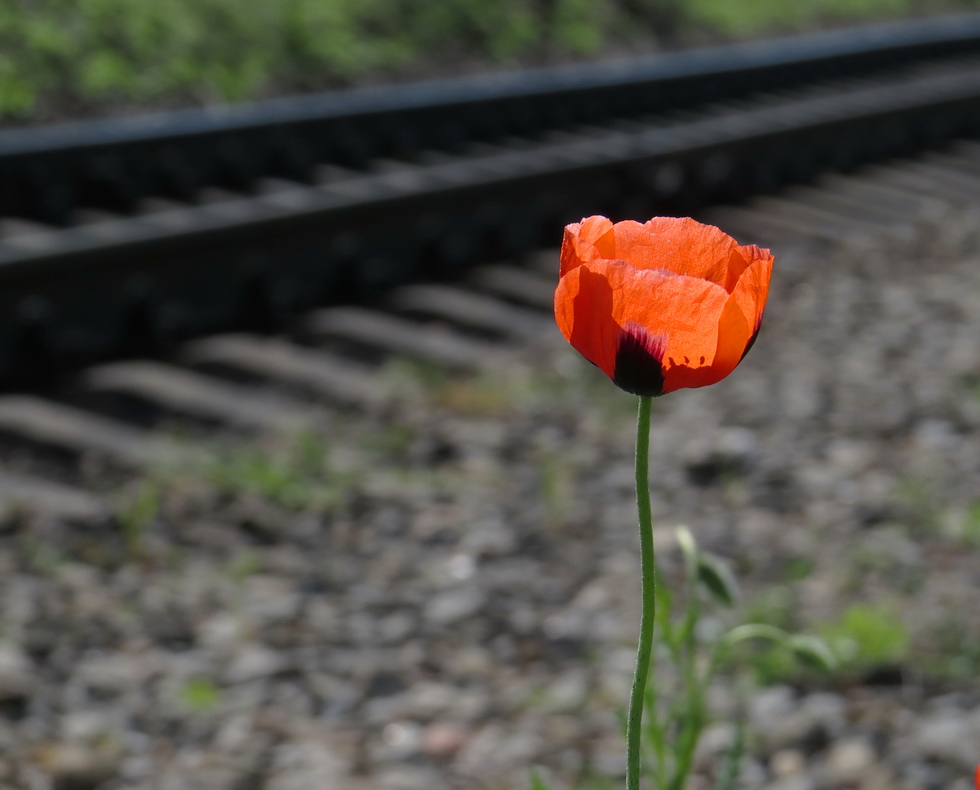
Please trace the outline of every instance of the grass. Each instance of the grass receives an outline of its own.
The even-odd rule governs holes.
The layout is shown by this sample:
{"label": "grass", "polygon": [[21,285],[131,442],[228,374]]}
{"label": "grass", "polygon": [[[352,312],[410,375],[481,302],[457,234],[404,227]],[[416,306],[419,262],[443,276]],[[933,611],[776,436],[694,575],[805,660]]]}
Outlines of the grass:
{"label": "grass", "polygon": [[[834,676],[844,682],[878,668],[901,667],[916,676],[940,683],[973,682],[980,674],[980,642],[974,622],[973,612],[954,605],[944,614],[925,622],[913,612],[914,606],[910,604],[908,613],[902,609],[914,594],[906,591],[896,597],[846,606],[833,618],[813,621],[800,615],[804,607],[802,588],[791,580],[782,585],[775,585],[759,590],[745,606],[742,621],[774,626],[789,631],[807,630],[824,640],[839,662]],[[739,658],[750,666],[756,683],[763,686],[775,683],[796,682],[802,679],[800,664],[788,652],[763,645],[748,644],[740,648]]]}
{"label": "grass", "polygon": [[839,620],[821,625],[817,631],[830,646],[845,667],[864,667],[900,663],[906,658],[910,640],[909,630],[900,617],[891,609],[863,604],[855,604],[845,609]]}
{"label": "grass", "polygon": [[330,463],[327,445],[321,438],[311,433],[303,433],[274,448],[257,447],[241,449],[216,456],[209,461],[201,471],[207,481],[219,490],[232,494],[253,494],[288,510],[301,510],[313,508],[330,509],[336,505],[345,483],[346,477]]}
{"label": "grass", "polygon": [[980,549],[980,501],[974,501],[964,506],[952,507],[947,510],[942,521],[942,528],[949,537],[958,542],[968,549]]}
{"label": "grass", "polygon": [[129,550],[135,552],[140,549],[144,536],[158,516],[160,505],[161,492],[159,482],[151,476],[139,481],[134,491],[127,492],[118,504],[116,514],[123,537]]}
{"label": "grass", "polygon": [[211,712],[220,706],[221,698],[220,690],[211,680],[201,677],[194,677],[187,681],[179,693],[180,701],[186,708],[199,713]]}
{"label": "grass", "polygon": [[[930,5],[912,0],[800,0],[790,3],[768,2],[737,3],[714,0],[687,0],[686,9],[690,19],[731,36],[747,36],[770,30],[801,30],[824,25],[888,18],[896,18],[928,10]],[[955,8],[956,4],[939,2],[931,6],[932,12]]]}
{"label": "grass", "polygon": [[597,368],[580,359],[568,357],[568,364],[558,368],[541,364],[539,359],[530,358],[505,370],[484,369],[464,376],[454,376],[430,365],[406,360],[395,360],[386,367],[386,387],[402,394],[410,392],[436,406],[466,417],[497,419],[516,413],[552,412],[556,409],[589,407],[594,418],[608,430],[625,430],[627,438],[632,436],[636,415],[636,400],[609,384],[609,379]]}
{"label": "grass", "polygon": [[340,87],[366,81],[388,81],[416,76],[605,56],[625,46],[672,46],[685,41],[702,42],[808,29],[818,26],[980,7],[978,0],[806,0],[794,3],[769,0],[735,4],[726,0],[560,0],[531,4],[518,0],[441,0],[437,3],[412,3],[401,0],[173,0],[10,0],[0,5],[0,119],[14,120],[98,114],[109,110],[240,101],[273,94]]}
{"label": "grass", "polygon": [[935,624],[928,635],[928,652],[926,668],[932,677],[948,679],[954,682],[973,682],[980,674],[980,639],[974,626],[960,613],[953,611],[949,616]]}
{"label": "grass", "polygon": [[[911,633],[901,617],[892,609],[884,605],[855,604],[844,609],[838,618],[808,625],[808,629],[824,641],[838,661],[837,674],[844,679],[871,668],[904,663],[913,659],[920,663],[924,656],[911,656]],[[764,591],[747,606],[744,621],[774,626],[789,631],[798,631],[802,627],[796,614],[799,608],[798,595],[791,586],[776,586]],[[743,656],[751,667],[758,683],[764,685],[792,680],[800,676],[801,665],[790,652],[767,646],[748,645],[743,648]]]}

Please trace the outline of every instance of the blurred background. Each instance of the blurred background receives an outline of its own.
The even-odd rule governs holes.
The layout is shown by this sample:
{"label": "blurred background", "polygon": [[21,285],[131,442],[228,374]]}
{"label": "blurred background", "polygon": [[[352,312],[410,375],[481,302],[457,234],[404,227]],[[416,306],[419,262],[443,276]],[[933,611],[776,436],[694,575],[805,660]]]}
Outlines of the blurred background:
{"label": "blurred background", "polygon": [[499,69],[560,63],[589,58],[606,58],[881,20],[980,8],[977,0],[754,0],[748,3],[711,0],[446,0],[423,4],[402,0],[156,0],[4,0],[0,5],[0,120],[5,124],[48,121],[165,108],[241,101],[276,95]]}
{"label": "blurred background", "polygon": [[[93,252],[95,276],[83,271],[51,297],[16,300],[0,285],[28,367],[86,294],[85,320],[103,307],[141,351],[160,340],[156,361],[113,363],[71,379],[71,388],[0,396],[0,633],[0,790],[512,790],[525,785],[531,765],[544,768],[556,789],[607,790],[621,786],[623,747],[616,717],[629,687],[638,617],[632,453],[635,403],[566,346],[550,316],[558,250],[509,257],[460,287],[492,301],[489,325],[465,301],[454,317],[402,290],[396,330],[377,309],[374,338],[347,337],[311,289],[276,272],[339,272],[367,292],[396,269],[371,243],[388,236],[398,253],[459,263],[481,239],[468,222],[406,220],[382,204],[383,221],[351,225],[347,215],[283,248],[249,233],[184,244],[180,258],[147,242],[148,274],[97,267],[113,257]],[[791,654],[750,646],[709,695],[713,711],[745,717],[753,733],[739,790],[965,790],[980,754],[980,622],[977,551],[980,546],[980,145],[962,144],[719,209],[702,218],[775,250],[778,268],[760,342],[729,382],[656,402],[651,483],[665,570],[677,582],[682,565],[670,528],[686,523],[704,547],[730,563],[742,587],[741,604],[707,624],[717,630],[743,620],[822,636],[842,663],[832,675],[800,667]],[[485,72],[614,59],[875,22],[980,10],[974,0],[0,0],[0,125],[9,129]],[[93,157],[68,174],[62,159],[24,167],[21,182],[0,169],[0,249],[32,254],[125,231],[129,211],[136,227],[197,227],[195,209],[286,205],[307,188],[251,167],[257,154],[232,138],[226,174],[208,147],[166,160],[159,197],[120,153]],[[716,186],[727,160],[697,158],[692,167],[626,168],[628,177],[579,181],[599,198],[660,197],[685,184]],[[230,293],[279,332],[185,344],[184,331]],[[807,137],[748,158],[744,180],[765,184],[806,161]],[[419,164],[366,158],[364,171],[321,168],[311,180],[328,194]],[[715,723],[698,755],[699,790],[715,777],[735,730]],[[554,249],[562,236],[553,192],[506,226],[543,224]],[[717,105],[757,118],[795,100],[790,89]],[[840,133],[829,153],[934,138],[911,121],[893,137],[860,144]],[[852,97],[870,86],[858,78],[829,87]],[[441,353],[428,329],[464,349]],[[934,78],[885,68],[889,79]]]}

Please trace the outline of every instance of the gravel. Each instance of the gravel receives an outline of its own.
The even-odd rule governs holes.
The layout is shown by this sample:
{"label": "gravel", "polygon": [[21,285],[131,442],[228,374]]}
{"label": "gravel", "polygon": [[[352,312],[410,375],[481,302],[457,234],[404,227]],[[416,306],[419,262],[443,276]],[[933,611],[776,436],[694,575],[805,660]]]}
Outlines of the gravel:
{"label": "gravel", "polygon": [[[552,334],[532,348],[512,348],[507,367],[468,378],[449,378],[394,364],[378,379],[391,405],[366,414],[322,404],[328,424],[322,495],[288,507],[251,488],[225,489],[193,469],[126,484],[115,494],[122,503],[143,485],[156,485],[160,504],[135,537],[125,537],[118,521],[65,524],[23,512],[7,515],[0,530],[0,788],[29,790],[204,789],[460,790],[526,787],[532,765],[560,789],[592,777],[618,787],[625,763],[615,715],[627,698],[639,605],[632,486],[633,403]],[[908,649],[876,657],[877,636],[837,675],[777,674],[760,686],[746,676],[724,678],[710,694],[720,720],[709,728],[699,753],[697,788],[709,788],[732,732],[724,716],[745,706],[751,728],[741,787],[754,790],[967,790],[980,753],[980,630],[977,506],[980,474],[980,247],[974,210],[952,209],[907,239],[862,244],[811,244],[780,250],[766,325],[753,352],[731,378],[712,388],[674,393],[655,404],[651,468],[658,546],[669,574],[680,566],[669,528],[686,523],[704,547],[732,564],[743,590],[742,615],[839,636],[843,615],[855,603],[893,615],[907,635]],[[268,458],[292,453],[292,437],[261,443]],[[106,490],[96,466],[76,472],[89,487]]]}

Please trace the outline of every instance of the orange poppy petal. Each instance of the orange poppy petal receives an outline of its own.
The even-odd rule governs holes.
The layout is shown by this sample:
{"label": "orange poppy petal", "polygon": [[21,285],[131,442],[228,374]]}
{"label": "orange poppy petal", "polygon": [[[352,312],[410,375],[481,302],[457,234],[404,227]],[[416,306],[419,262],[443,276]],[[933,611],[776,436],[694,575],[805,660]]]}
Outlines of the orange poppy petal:
{"label": "orange poppy petal", "polygon": [[631,221],[623,221],[614,225],[615,243],[614,257],[643,269],[656,269],[706,279],[723,287],[730,292],[741,274],[751,261],[735,240],[716,227],[699,223],[690,218],[656,217],[643,224]]}
{"label": "orange poppy petal", "polygon": [[716,383],[731,373],[741,360],[753,334],[753,330],[737,301],[729,297],[718,320],[717,329],[716,351],[710,365],[696,367],[688,365],[678,367],[670,378],[668,391],[688,387],[701,387]]}
{"label": "orange poppy petal", "polygon": [[732,291],[732,299],[738,303],[747,320],[752,327],[753,333],[758,332],[768,295],[774,260],[770,250],[751,245],[741,249],[751,258],[749,264],[739,278]]}
{"label": "orange poppy petal", "polygon": [[561,251],[559,277],[563,276],[569,271],[582,263],[600,258],[613,257],[610,242],[596,244],[614,228],[613,223],[607,218],[600,216],[593,216],[584,219],[579,223],[570,224],[565,228]]}
{"label": "orange poppy petal", "polygon": [[560,279],[555,298],[556,320],[566,339],[584,356],[597,365],[621,387],[637,394],[660,394],[689,384],[672,385],[679,372],[686,382],[684,371],[708,368],[713,364],[718,348],[718,325],[730,296],[722,287],[706,280],[661,271],[637,269],[617,260],[597,260],[578,266]]}
{"label": "orange poppy petal", "polygon": [[665,392],[681,388],[706,386],[718,382],[730,374],[745,356],[754,342],[760,328],[771,276],[773,257],[769,251],[753,246],[743,249],[755,259],[741,275],[719,318],[717,348],[712,365],[705,367],[685,369],[678,367],[668,379]]}
{"label": "orange poppy petal", "polygon": [[613,317],[613,293],[609,282],[603,274],[594,272],[589,264],[583,264],[571,270],[560,279],[555,294],[555,317],[559,328],[568,342],[587,359],[613,378],[615,368],[615,352],[621,330]]}

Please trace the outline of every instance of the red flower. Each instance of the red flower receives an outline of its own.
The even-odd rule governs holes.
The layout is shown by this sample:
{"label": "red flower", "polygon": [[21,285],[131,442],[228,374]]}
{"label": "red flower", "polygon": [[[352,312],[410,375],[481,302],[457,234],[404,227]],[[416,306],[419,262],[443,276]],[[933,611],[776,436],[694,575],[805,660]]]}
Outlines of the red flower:
{"label": "red flower", "polygon": [[773,261],[770,251],[752,245],[743,246],[717,228],[686,218],[656,217],[643,224],[631,220],[614,224],[605,217],[594,216],[566,226],[561,252],[560,277],[555,296],[555,315],[560,330],[575,349],[601,369],[621,388],[636,395],[655,396],[686,387],[700,387],[715,383],[731,373],[752,346],[760,327],[769,287]]}

